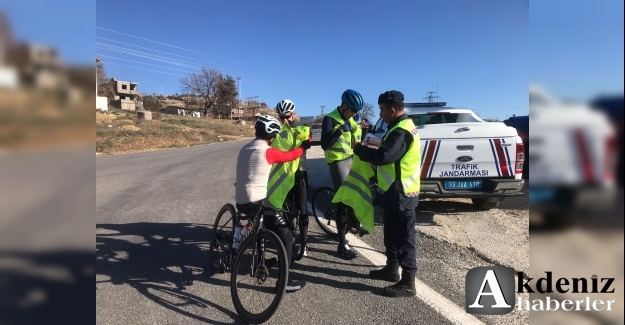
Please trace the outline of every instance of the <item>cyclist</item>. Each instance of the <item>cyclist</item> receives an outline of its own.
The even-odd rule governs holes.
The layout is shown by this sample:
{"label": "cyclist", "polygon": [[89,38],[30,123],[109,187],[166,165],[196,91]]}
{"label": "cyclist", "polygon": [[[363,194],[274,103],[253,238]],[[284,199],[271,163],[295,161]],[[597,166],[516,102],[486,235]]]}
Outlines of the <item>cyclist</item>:
{"label": "cyclist", "polygon": [[[307,252],[306,241],[309,223],[309,218],[307,210],[307,182],[305,168],[305,158],[306,152],[293,164],[275,165],[272,167],[271,174],[268,186],[269,188],[268,195],[270,203],[276,208],[280,208],[283,204],[286,197],[293,197],[295,206],[299,211],[300,240],[301,244],[298,248],[298,256],[303,248],[303,255],[307,257]],[[281,129],[279,134],[271,146],[281,150],[288,150],[297,146],[298,142],[305,141],[311,142],[310,128],[306,127],[294,127],[295,111],[295,104],[290,100],[286,99],[279,102],[276,106],[276,112],[281,122]]]}
{"label": "cyclist", "polygon": [[[280,122],[274,117],[267,115],[259,116],[255,124],[255,139],[241,148],[237,159],[236,172],[236,185],[235,198],[237,210],[243,214],[252,214],[261,203],[268,205],[267,198],[267,185],[272,164],[296,160],[303,154],[304,150],[310,148],[310,141],[306,141],[299,147],[286,152],[270,147],[280,130]],[[265,224],[268,229],[276,233],[282,241],[286,249],[288,261],[292,260],[293,235],[290,230],[286,227],[287,223],[281,215],[267,210],[265,214]],[[293,292],[297,291],[305,286],[306,282],[289,279],[287,283],[287,292]]]}
{"label": "cyclist", "polygon": [[[364,102],[361,94],[354,90],[349,89],[342,93],[341,101],[341,105],[324,117],[322,122],[321,146],[324,151],[325,160],[329,167],[334,189],[338,191],[341,185],[349,173],[351,166],[353,154],[353,147],[360,142],[361,129],[352,117],[363,108]],[[339,239],[339,243],[337,251],[340,256],[350,259],[357,257],[357,252],[349,247],[346,240],[346,235],[347,217],[344,205],[339,204],[340,211],[337,214],[337,227]]]}

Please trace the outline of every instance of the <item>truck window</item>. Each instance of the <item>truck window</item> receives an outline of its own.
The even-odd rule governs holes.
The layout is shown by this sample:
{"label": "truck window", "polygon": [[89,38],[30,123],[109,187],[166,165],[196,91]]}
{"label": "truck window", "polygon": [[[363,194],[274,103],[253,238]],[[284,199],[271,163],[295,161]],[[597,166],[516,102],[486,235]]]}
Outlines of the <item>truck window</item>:
{"label": "truck window", "polygon": [[413,121],[416,126],[435,124],[460,123],[469,122],[481,122],[474,118],[472,114],[468,113],[427,113],[425,114],[420,114],[410,115]]}
{"label": "truck window", "polygon": [[319,124],[313,124],[311,128],[311,129],[315,130],[317,129],[321,129],[321,125]]}
{"label": "truck window", "polygon": [[374,130],[374,133],[386,133],[387,128],[387,124],[385,123],[384,122],[382,118],[378,118],[380,119],[376,122],[373,132]]}

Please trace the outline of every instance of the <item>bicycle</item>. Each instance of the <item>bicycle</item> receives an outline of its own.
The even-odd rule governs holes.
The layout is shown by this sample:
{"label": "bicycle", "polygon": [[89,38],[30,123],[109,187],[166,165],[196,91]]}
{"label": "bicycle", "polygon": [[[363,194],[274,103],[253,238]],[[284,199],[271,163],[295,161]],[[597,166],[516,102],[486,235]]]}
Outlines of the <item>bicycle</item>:
{"label": "bicycle", "polygon": [[[288,279],[288,268],[287,254],[282,242],[276,234],[264,228],[264,211],[269,210],[291,216],[288,220],[288,227],[296,233],[299,211],[292,209],[290,202],[285,202],[285,209],[275,209],[261,205],[250,215],[240,214],[232,204],[227,204],[222,207],[215,221],[213,228],[213,235],[210,242],[210,253],[213,270],[220,273],[231,272],[231,292],[234,306],[239,316],[249,323],[262,323],[270,319],[277,309],[285,292],[287,283],[278,279]],[[254,289],[256,286],[260,295],[256,300],[261,303],[270,302],[268,306],[262,308],[257,312],[252,311],[243,304],[239,290]],[[235,227],[245,220],[252,225],[246,233],[238,234],[239,238],[235,241]],[[248,285],[238,285],[239,280],[251,280],[252,284]],[[274,259],[266,257],[271,254],[275,255]],[[270,272],[277,266],[277,272]],[[273,296],[272,300],[263,296]],[[230,218],[226,217],[226,213],[230,214]]]}
{"label": "bicycle", "polygon": [[[324,232],[332,237],[338,237],[338,232],[336,223],[338,211],[338,205],[332,202],[335,192],[334,188],[327,186],[322,186],[315,191],[312,200],[312,206],[313,214],[318,225]],[[353,234],[357,234],[361,237],[368,233],[361,226],[353,211],[354,210],[347,206],[345,208],[347,215],[347,231]]]}

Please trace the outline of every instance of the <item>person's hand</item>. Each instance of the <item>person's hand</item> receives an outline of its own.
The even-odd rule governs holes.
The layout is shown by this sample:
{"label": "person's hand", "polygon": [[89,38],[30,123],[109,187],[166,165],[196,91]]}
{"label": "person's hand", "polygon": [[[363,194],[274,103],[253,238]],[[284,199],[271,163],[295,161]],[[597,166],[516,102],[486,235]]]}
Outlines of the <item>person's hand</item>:
{"label": "person's hand", "polygon": [[362,121],[361,124],[361,128],[367,128],[368,127],[366,122],[364,121]]}
{"label": "person's hand", "polygon": [[366,139],[365,144],[367,147],[376,149],[380,147],[381,141],[377,140],[377,139],[375,140],[369,137],[369,138]]}
{"label": "person's hand", "polygon": [[305,140],[304,142],[303,140],[301,147],[305,150],[307,150],[311,148],[311,142],[309,140]]}

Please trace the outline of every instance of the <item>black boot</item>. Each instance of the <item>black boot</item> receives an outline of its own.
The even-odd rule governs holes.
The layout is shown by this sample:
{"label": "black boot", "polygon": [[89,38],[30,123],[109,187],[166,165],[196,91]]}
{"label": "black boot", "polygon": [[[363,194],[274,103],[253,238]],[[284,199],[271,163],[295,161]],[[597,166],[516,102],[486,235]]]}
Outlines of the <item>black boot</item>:
{"label": "black boot", "polygon": [[402,277],[400,281],[395,284],[388,287],[384,288],[384,292],[387,296],[392,297],[412,297],[416,296],[415,276],[402,272]]}
{"label": "black boot", "polygon": [[371,270],[369,273],[369,277],[373,279],[387,281],[392,282],[396,282],[400,280],[399,269],[399,264],[396,262],[390,262],[392,263],[387,262],[387,265],[381,269],[375,270]]}

